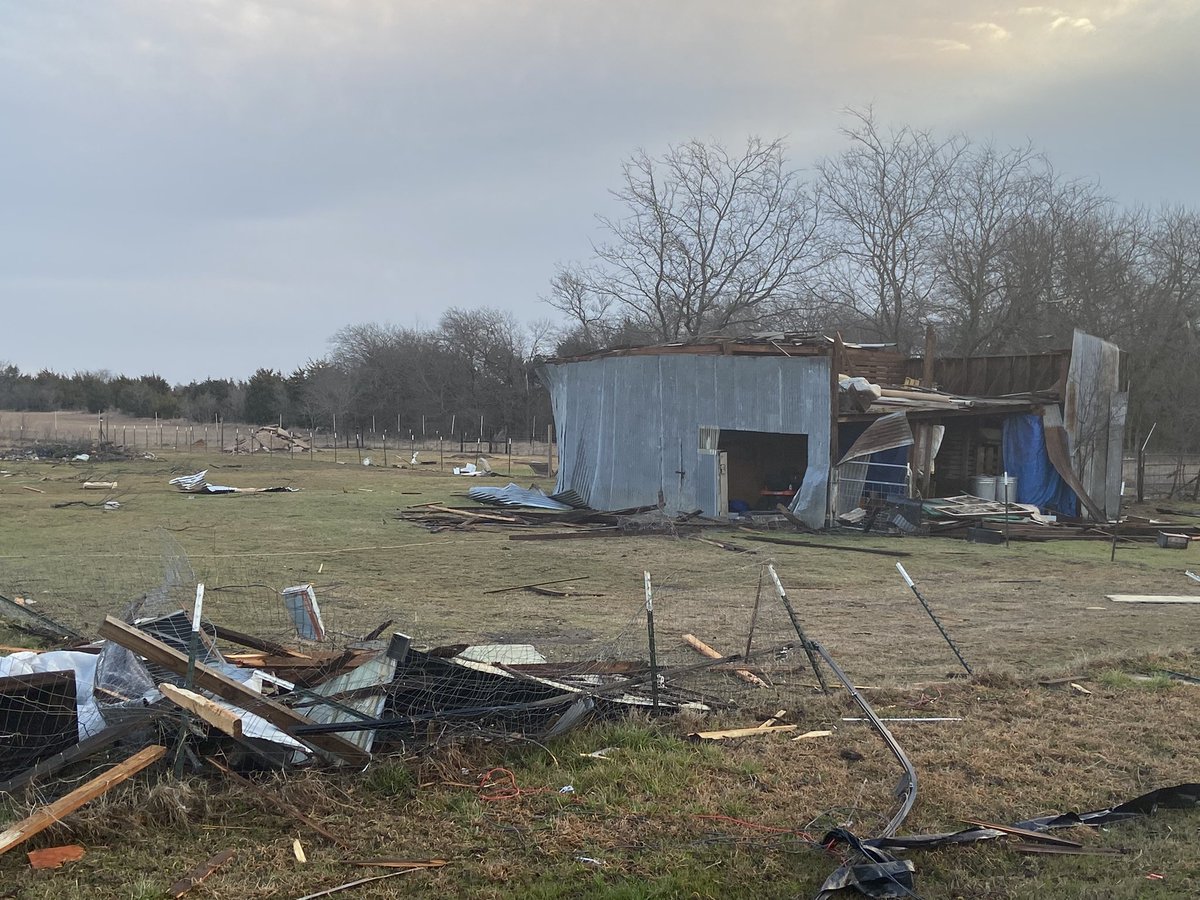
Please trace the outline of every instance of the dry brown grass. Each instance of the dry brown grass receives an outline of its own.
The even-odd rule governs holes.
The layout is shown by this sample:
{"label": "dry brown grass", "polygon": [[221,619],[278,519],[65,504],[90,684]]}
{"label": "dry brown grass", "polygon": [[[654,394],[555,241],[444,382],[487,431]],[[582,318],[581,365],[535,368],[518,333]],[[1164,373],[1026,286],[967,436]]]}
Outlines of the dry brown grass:
{"label": "dry brown grass", "polygon": [[[168,528],[208,587],[212,618],[271,637],[289,637],[275,591],[283,585],[313,579],[332,630],[360,635],[389,617],[420,641],[531,640],[551,656],[645,655],[640,572],[654,573],[660,646],[667,664],[695,661],[675,636],[691,630],[728,653],[742,648],[761,563],[773,558],[808,629],[869,692],[880,714],[962,716],[963,722],[894,727],[921,774],[921,790],[907,830],[952,830],[963,816],[1009,821],[1059,809],[1094,809],[1162,785],[1199,779],[1200,687],[1162,688],[1101,673],[1151,671],[1159,666],[1200,674],[1200,607],[1109,605],[1107,592],[1186,592],[1186,554],[1141,547],[1121,551],[1112,565],[1105,544],[1075,543],[978,547],[943,540],[828,538],[913,552],[905,563],[981,676],[946,679],[957,663],[886,559],[771,546],[751,556],[667,536],[524,544],[490,531],[432,534],[389,518],[397,507],[446,498],[473,483],[435,473],[291,462],[285,457],[171,457],[101,466],[0,463],[13,477],[0,479],[0,592],[31,595],[41,611],[88,630],[160,578],[162,529]],[[691,725],[616,725],[584,729],[548,748],[491,744],[458,748],[419,766],[380,760],[365,773],[297,774],[264,785],[361,847],[361,856],[449,857],[447,868],[388,880],[355,896],[607,897],[786,896],[811,893],[834,861],[787,835],[699,817],[713,813],[813,834],[846,820],[867,835],[890,813],[896,765],[866,726],[840,722],[859,713],[843,696],[821,697],[796,655],[765,664],[778,689],[759,693],[730,678],[709,678],[703,685],[749,710],[719,719],[744,724],[783,705],[804,729],[834,727],[834,737],[793,743],[781,735],[710,748],[686,744],[674,736]],[[29,873],[19,851],[0,857],[0,877],[22,897],[157,897],[168,882],[226,846],[238,847],[238,859],[212,877],[194,896],[287,897],[361,876],[338,849],[224,780],[205,778],[170,786],[140,778],[32,842],[30,848],[79,838],[89,849],[85,859],[53,873]],[[916,855],[923,897],[1194,897],[1198,816],[1173,813],[1081,836],[1082,841],[1133,848],[1123,860],[1019,856],[999,843]],[[214,463],[215,479],[250,486],[290,481],[300,494],[188,499],[165,487],[169,477]],[[522,786],[548,789],[504,804],[484,803],[467,784],[496,764],[512,768]],[[123,510],[53,509],[51,503],[82,496],[79,481],[118,478]],[[579,589],[601,597],[484,594],[491,587],[587,574]],[[792,636],[777,603],[765,594],[756,646],[767,646]],[[1091,695],[1039,687],[1036,675],[1087,675]],[[610,763],[577,755],[609,744],[620,748]],[[290,850],[299,835],[312,862],[300,867]],[[577,789],[569,798],[552,792],[568,782]]]}

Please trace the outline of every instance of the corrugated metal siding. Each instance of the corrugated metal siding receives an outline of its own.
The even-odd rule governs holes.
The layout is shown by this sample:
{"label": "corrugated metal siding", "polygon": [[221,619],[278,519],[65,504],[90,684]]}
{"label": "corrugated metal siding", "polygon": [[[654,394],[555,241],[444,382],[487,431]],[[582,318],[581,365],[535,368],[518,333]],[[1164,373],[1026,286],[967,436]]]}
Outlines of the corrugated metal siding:
{"label": "corrugated metal siding", "polygon": [[824,357],[792,358],[666,354],[616,357],[547,365],[539,373],[551,392],[561,457],[557,491],[575,490],[594,507],[612,509],[654,503],[661,489],[669,511],[701,509],[708,514],[717,514],[717,455],[699,452],[700,427],[808,435],[808,471],[792,509],[806,522],[816,527],[824,522],[828,474],[830,414],[829,360]]}

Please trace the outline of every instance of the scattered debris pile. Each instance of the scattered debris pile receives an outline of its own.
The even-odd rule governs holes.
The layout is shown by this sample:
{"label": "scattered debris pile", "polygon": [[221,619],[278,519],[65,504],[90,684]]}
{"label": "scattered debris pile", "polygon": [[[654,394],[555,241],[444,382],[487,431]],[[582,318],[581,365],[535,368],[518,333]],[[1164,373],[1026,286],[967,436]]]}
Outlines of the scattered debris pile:
{"label": "scattered debris pile", "polygon": [[276,486],[261,488],[242,488],[211,484],[206,481],[207,469],[192,475],[176,477],[167,483],[180,491],[185,493],[210,495],[296,492],[300,489],[289,486]]}
{"label": "scattered debris pile", "polygon": [[295,433],[277,425],[258,427],[250,436],[250,444],[249,451],[254,452],[292,451],[301,452],[309,452],[311,445]]}

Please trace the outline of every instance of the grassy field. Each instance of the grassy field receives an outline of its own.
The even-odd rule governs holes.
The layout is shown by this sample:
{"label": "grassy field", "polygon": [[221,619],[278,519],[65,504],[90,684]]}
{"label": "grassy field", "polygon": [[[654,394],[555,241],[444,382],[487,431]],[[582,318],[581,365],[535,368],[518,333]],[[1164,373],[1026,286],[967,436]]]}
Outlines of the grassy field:
{"label": "grassy field", "polygon": [[[290,637],[277,591],[288,583],[313,582],[335,644],[365,633],[387,619],[422,643],[515,641],[534,643],[550,658],[645,657],[642,571],[655,579],[658,642],[666,663],[695,661],[678,636],[690,631],[727,653],[743,649],[763,563],[774,562],[810,635],[824,643],[884,715],[957,716],[962,722],[895,726],[922,779],[906,832],[951,830],[965,817],[1008,822],[1046,812],[1100,808],[1157,787],[1200,779],[1200,687],[1128,677],[1164,667],[1200,675],[1200,606],[1115,605],[1106,593],[1195,593],[1182,573],[1193,553],[1130,546],[1110,564],[1108,544],[1085,542],[976,546],[944,539],[821,537],[823,543],[907,551],[908,568],[978,673],[974,679],[952,677],[957,663],[886,557],[748,543],[745,554],[669,535],[554,542],[513,542],[504,530],[430,532],[393,518],[406,505],[449,500],[475,482],[425,467],[412,470],[273,456],[195,456],[163,452],[158,459],[95,464],[0,461],[0,593],[36,600],[35,609],[86,632],[160,582],[165,565],[179,561],[208,586],[207,612],[215,621],[278,640]],[[783,707],[802,730],[830,728],[834,736],[792,743],[785,734],[704,748],[680,739],[696,722],[632,723],[587,727],[548,747],[473,745],[422,762],[377,760],[365,773],[292,775],[266,784],[361,849],[354,857],[446,858],[451,864],[362,887],[353,896],[612,897],[751,897],[811,895],[837,860],[810,844],[837,823],[868,835],[891,814],[895,764],[866,726],[840,721],[858,713],[842,696],[822,697],[804,668],[791,659],[775,664],[772,689],[751,689],[730,678],[718,687],[744,711],[721,713],[721,723],[751,724]],[[0,892],[15,897],[159,897],[178,876],[227,846],[239,856],[189,896],[293,897],[384,870],[349,866],[346,853],[222,779],[196,777],[182,784],[142,779],[78,813],[22,850],[75,840],[89,848],[86,858],[51,873],[30,873],[20,851],[0,857]],[[1163,814],[1080,837],[1085,843],[1130,849],[1124,858],[1024,856],[1000,844],[914,854],[924,897],[1186,897],[1198,893],[1198,814]],[[167,480],[208,466],[210,481],[245,487],[291,484],[299,493],[196,497],[176,493]],[[492,803],[470,785],[495,766],[508,767],[527,794]],[[763,648],[789,638],[786,616],[765,594],[755,640]],[[579,576],[565,597],[485,592],[510,585]],[[106,494],[81,489],[84,481],[117,481],[118,511],[61,503],[101,501]],[[1081,678],[1091,694],[1038,686],[1039,677],[1070,674]],[[291,841],[302,839],[310,862],[296,862]],[[0,643],[22,646],[29,638],[3,630]],[[579,754],[616,746],[608,762]],[[513,480],[536,482],[518,461]],[[15,818],[30,798],[18,798],[7,811]]]}

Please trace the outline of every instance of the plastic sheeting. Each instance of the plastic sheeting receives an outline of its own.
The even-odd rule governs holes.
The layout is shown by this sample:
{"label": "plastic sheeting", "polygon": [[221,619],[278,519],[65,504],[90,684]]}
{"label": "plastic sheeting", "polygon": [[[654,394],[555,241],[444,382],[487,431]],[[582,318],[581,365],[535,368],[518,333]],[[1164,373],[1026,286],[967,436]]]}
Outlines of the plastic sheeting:
{"label": "plastic sheeting", "polygon": [[1016,502],[1036,505],[1041,511],[1069,516],[1078,516],[1079,502],[1075,494],[1054,468],[1047,453],[1043,421],[1037,413],[1007,416],[1003,425],[1002,447],[1004,466],[1009,475],[1017,478],[1017,493]]}

